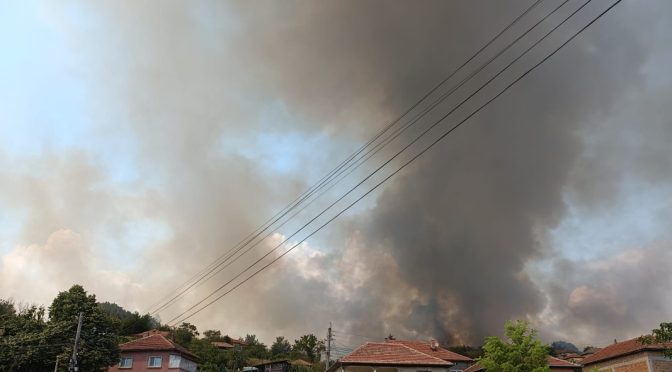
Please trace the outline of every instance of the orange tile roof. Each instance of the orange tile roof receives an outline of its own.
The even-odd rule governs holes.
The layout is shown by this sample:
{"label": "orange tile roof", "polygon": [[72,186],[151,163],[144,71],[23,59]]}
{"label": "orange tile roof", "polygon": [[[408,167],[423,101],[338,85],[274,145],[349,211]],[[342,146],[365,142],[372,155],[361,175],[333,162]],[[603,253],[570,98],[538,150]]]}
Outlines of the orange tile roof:
{"label": "orange tile roof", "polygon": [[119,345],[121,352],[142,351],[176,351],[187,356],[188,356],[194,360],[198,360],[198,357],[185,348],[177,344],[170,340],[162,334],[157,333],[141,338],[125,343]]}
{"label": "orange tile roof", "polygon": [[668,348],[672,348],[672,343],[658,344],[644,344],[639,341],[639,338],[632,339],[610,345],[605,347],[591,355],[583,359],[582,363],[585,365],[591,364],[615,358],[622,356],[644,351],[659,351]]}
{"label": "orange tile roof", "polygon": [[561,368],[566,367],[577,368],[581,366],[579,365],[566,360],[561,359],[551,356],[547,356],[548,363],[550,367]]}
{"label": "orange tile roof", "polygon": [[438,347],[436,350],[432,349],[431,341],[403,340],[393,340],[387,339],[386,342],[391,343],[404,345],[413,349],[434,357],[444,360],[452,362],[470,362],[474,360],[470,358],[451,351],[441,347]]}
{"label": "orange tile roof", "polygon": [[229,349],[234,348],[234,345],[231,344],[226,342],[220,341],[214,341],[210,343],[216,347],[222,349]]}
{"label": "orange tile roof", "polygon": [[[570,368],[574,369],[576,368],[580,368],[580,365],[576,364],[560,359],[551,356],[547,356],[547,361],[549,366],[555,368]],[[486,370],[477,363],[462,371],[465,372],[474,372],[482,371]]]}
{"label": "orange tile roof", "polygon": [[402,365],[425,366],[450,366],[454,364],[441,359],[418,351],[402,344],[392,343],[376,343],[368,342],[344,357],[340,361],[341,364],[359,364],[382,365]]}

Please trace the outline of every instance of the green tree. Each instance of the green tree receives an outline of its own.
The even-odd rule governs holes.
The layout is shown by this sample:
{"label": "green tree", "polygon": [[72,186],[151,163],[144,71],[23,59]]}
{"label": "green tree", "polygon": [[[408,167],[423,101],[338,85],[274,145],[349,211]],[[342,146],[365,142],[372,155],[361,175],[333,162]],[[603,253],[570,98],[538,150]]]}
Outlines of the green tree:
{"label": "green tree", "polygon": [[548,365],[547,358],[549,348],[541,343],[537,338],[537,332],[529,327],[527,322],[518,320],[517,322],[507,322],[505,326],[505,334],[508,340],[506,341],[494,336],[488,337],[483,347],[484,351],[484,355],[479,361],[480,365],[484,367],[488,372],[548,372],[550,369]]}
{"label": "green tree", "polygon": [[46,326],[45,317],[45,311],[44,307],[31,306],[23,308],[17,312],[12,303],[6,302],[5,313],[0,316],[0,359],[0,371],[27,371],[48,369],[54,362],[57,355],[64,350],[64,346],[50,344],[43,333]]}
{"label": "green tree", "polygon": [[203,332],[203,334],[204,338],[210,341],[219,341],[223,340],[223,338],[221,334],[221,331],[217,330],[207,330]]}
{"label": "green tree", "polygon": [[467,356],[473,359],[477,359],[483,356],[483,351],[482,347],[475,347],[467,345],[457,345],[455,346],[451,346],[447,348],[449,350],[465,356]]}
{"label": "green tree", "polygon": [[270,351],[272,358],[277,359],[284,358],[288,358],[290,354],[292,349],[291,345],[288,340],[287,340],[282,336],[278,336],[275,341],[272,345]]}
{"label": "green tree", "polygon": [[230,354],[223,350],[221,350],[211,344],[212,340],[205,338],[197,339],[199,338],[193,338],[190,344],[190,350],[200,358],[199,371],[217,372],[221,371],[225,371],[230,359]]}
{"label": "green tree", "polygon": [[304,358],[311,362],[315,362],[319,360],[321,352],[325,350],[325,344],[323,340],[319,340],[316,336],[311,334],[301,336],[298,340],[295,340],[292,350],[299,357]]}
{"label": "green tree", "polygon": [[[83,315],[83,319],[78,356],[79,371],[102,371],[118,362],[120,354],[115,324],[109,316],[101,310],[96,301],[95,295],[88,295],[82,286],[76,284],[67,291],[59,293],[49,308],[49,321],[44,331],[44,337],[52,344],[65,343],[73,346],[77,327],[77,322],[80,311]],[[71,349],[67,348],[60,355],[62,360],[67,361]],[[62,363],[64,371],[68,363]]]}
{"label": "green tree", "polygon": [[114,303],[105,302],[98,304],[99,308],[114,320],[117,326],[119,335],[128,336],[151,330],[159,327],[160,325],[157,319],[153,318],[150,314],[141,315],[137,312],[131,312]]}
{"label": "green tree", "polygon": [[[659,343],[666,344],[672,343],[672,322],[663,322],[658,329],[654,329],[651,335],[644,336],[640,337],[640,342],[647,344]],[[668,347],[664,351],[664,355],[668,358],[672,358],[672,349]]]}
{"label": "green tree", "polygon": [[256,335],[247,334],[244,340],[247,346],[244,347],[242,351],[245,359],[255,358],[256,359],[266,359],[270,358],[269,351],[266,345],[261,342],[257,339]]}
{"label": "green tree", "polygon": [[8,300],[0,299],[0,327],[2,324],[2,322],[5,317],[9,318],[16,315],[16,309],[14,303],[11,299]]}
{"label": "green tree", "polygon": [[189,348],[191,343],[199,334],[196,326],[190,323],[184,322],[174,330],[174,336],[175,342],[185,347]]}

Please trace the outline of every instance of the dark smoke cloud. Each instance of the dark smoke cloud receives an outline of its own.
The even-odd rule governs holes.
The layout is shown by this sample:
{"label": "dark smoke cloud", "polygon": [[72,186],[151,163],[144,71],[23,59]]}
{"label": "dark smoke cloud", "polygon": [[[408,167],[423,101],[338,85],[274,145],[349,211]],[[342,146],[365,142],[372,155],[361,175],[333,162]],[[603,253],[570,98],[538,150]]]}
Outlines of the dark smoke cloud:
{"label": "dark smoke cloud", "polygon": [[[549,253],[542,244],[545,234],[559,223],[566,211],[565,193],[585,144],[580,135],[587,122],[604,120],[624,91],[642,86],[639,71],[646,58],[646,32],[640,29],[641,14],[628,12],[623,6],[497,102],[464,129],[427,155],[419,164],[394,181],[376,201],[376,207],[357,221],[364,245],[391,253],[402,282],[418,291],[415,299],[408,298],[410,308],[405,326],[419,335],[436,335],[450,342],[477,342],[500,327],[509,318],[533,318],[543,310],[546,302],[542,291],[526,273],[526,265]],[[269,11],[251,17],[250,36],[242,39],[247,43],[262,46],[253,56],[275,61],[260,73],[274,83],[293,107],[303,108],[312,117],[344,117],[343,109],[362,99],[385,112],[398,113],[423,90],[435,81],[515,14],[522,6],[495,9],[499,4],[474,4],[436,3],[420,8],[404,2],[386,6],[370,2],[306,6]],[[367,290],[367,307],[381,310],[391,304],[387,291]],[[615,193],[619,179],[609,176],[602,180],[591,177],[586,182],[609,185],[591,198],[599,201]],[[371,333],[382,333],[376,322],[367,323]],[[367,284],[375,289],[383,279],[373,277]],[[376,254],[367,254],[364,259],[374,266]],[[280,14],[283,22],[270,20]]]}
{"label": "dark smoke cloud", "polygon": [[[662,2],[645,9],[637,4],[622,4],[577,40],[395,179],[378,196],[372,208],[335,224],[316,248],[313,241],[193,320],[202,328],[219,328],[234,335],[255,332],[268,342],[281,333],[290,337],[321,330],[332,319],[338,328],[369,336],[436,337],[445,342],[479,343],[484,336],[498,332],[507,318],[527,318],[544,328],[545,334],[591,339],[578,325],[586,325],[595,335],[627,320],[630,333],[670,307],[662,302],[644,316],[623,305],[620,295],[647,280],[662,283],[652,275],[620,280],[602,267],[565,257],[549,244],[549,233],[567,217],[568,205],[591,209],[607,208],[623,198],[623,179],[636,178],[648,186],[670,182],[669,126],[665,120],[669,83],[653,87],[651,57],[666,60],[652,46],[665,47],[669,9]],[[337,2],[271,2],[207,3],[192,9],[179,2],[86,5],[99,22],[72,35],[74,47],[88,63],[86,71],[95,100],[90,109],[103,134],[127,133],[134,141],[128,149],[142,179],[123,191],[110,186],[101,193],[75,189],[82,199],[47,194],[48,184],[24,191],[22,183],[12,189],[18,199],[30,207],[36,222],[26,225],[26,244],[43,244],[58,228],[88,234],[107,221],[139,216],[161,221],[172,232],[167,240],[143,251],[139,265],[166,268],[149,273],[139,271],[117,289],[138,306],[146,306],[167,288],[172,288],[253,228],[308,183],[303,172],[279,175],[262,168],[253,160],[226,151],[226,138],[252,140],[257,133],[296,131],[307,137],[325,135],[334,143],[363,141],[387,120],[402,111],[524,9],[528,2],[409,2],[345,1]],[[69,169],[85,185],[111,182],[87,162],[56,166],[50,171],[62,176]],[[259,102],[281,101],[296,121],[259,124]],[[328,165],[307,156],[300,159],[302,166],[327,170],[344,152],[336,145],[315,150],[327,153]],[[662,248],[645,251],[635,266],[620,266],[632,270],[648,264]],[[650,107],[632,118],[618,107],[629,99],[633,107]],[[90,210],[114,210],[119,213],[97,223]],[[541,260],[551,260],[554,269],[539,273],[529,268]],[[184,301],[181,309],[216,286],[212,282]],[[47,200],[61,199],[66,205],[52,213]],[[644,290],[631,301],[648,301],[656,293]],[[627,121],[647,122],[646,130],[629,129]],[[69,206],[90,212],[67,219]],[[114,209],[120,199],[134,208]],[[606,306],[611,310],[603,316],[590,316]],[[621,147],[623,138],[638,138]]]}

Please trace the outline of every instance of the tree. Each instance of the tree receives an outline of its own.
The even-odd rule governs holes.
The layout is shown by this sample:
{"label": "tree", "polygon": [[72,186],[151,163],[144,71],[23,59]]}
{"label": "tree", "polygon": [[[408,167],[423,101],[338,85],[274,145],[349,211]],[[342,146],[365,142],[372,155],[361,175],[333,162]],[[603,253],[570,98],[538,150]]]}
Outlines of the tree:
{"label": "tree", "polygon": [[185,347],[189,348],[190,344],[191,344],[192,340],[199,336],[199,332],[197,331],[197,327],[190,323],[184,322],[174,330],[174,336],[175,342]]}
{"label": "tree", "polygon": [[[101,310],[96,301],[95,295],[88,295],[82,286],[76,284],[67,291],[59,293],[49,308],[49,321],[44,331],[44,337],[51,344],[65,343],[73,346],[77,327],[77,322],[80,311],[83,315],[83,319],[78,356],[79,371],[102,371],[118,362],[120,354],[115,324],[109,316]],[[67,361],[71,348],[66,348],[60,355],[62,360]],[[64,371],[68,363],[62,363]]]}
{"label": "tree", "polygon": [[257,339],[256,335],[247,334],[244,340],[247,346],[243,348],[243,354],[245,359],[255,358],[258,359],[267,359],[270,357],[268,349],[266,345],[261,342]]}
{"label": "tree", "polygon": [[17,312],[12,302],[5,302],[4,314],[0,316],[0,327],[2,331],[0,335],[0,370],[16,371],[23,370],[29,371],[47,369],[53,362],[57,354],[62,351],[63,347],[53,345],[48,343],[43,332],[46,326],[45,317],[45,311],[43,307],[32,306],[26,307]]}
{"label": "tree", "polygon": [[230,355],[225,351],[219,349],[212,345],[212,340],[205,338],[197,339],[199,338],[193,338],[190,344],[190,350],[200,358],[199,371],[217,372],[222,371],[226,371],[227,364],[229,363]]}
{"label": "tree", "polygon": [[220,331],[218,330],[207,330],[203,332],[203,334],[204,338],[210,341],[220,341],[223,339]]}
{"label": "tree", "polygon": [[505,326],[505,332],[508,342],[494,336],[488,337],[483,347],[484,351],[484,355],[478,362],[489,372],[547,372],[550,370],[547,362],[548,347],[542,344],[537,338],[537,332],[529,327],[527,322],[518,320],[517,322],[507,322]]}
{"label": "tree", "polygon": [[318,340],[316,336],[311,334],[301,336],[298,340],[295,340],[292,351],[311,362],[315,362],[319,360],[321,352],[325,350],[325,345],[323,340]]}
{"label": "tree", "polygon": [[275,341],[272,345],[270,351],[271,357],[275,359],[284,358],[288,357],[292,349],[290,344],[288,340],[287,340],[282,336],[278,336]]}
{"label": "tree", "polygon": [[141,315],[137,312],[131,312],[114,303],[105,302],[98,304],[99,308],[115,321],[119,335],[128,336],[148,331],[159,327],[160,325],[157,319],[153,318],[150,314]]}
{"label": "tree", "polygon": [[483,351],[482,347],[475,347],[467,345],[457,345],[455,346],[451,346],[446,349],[462,355],[467,356],[473,359],[477,359],[483,356]]}
{"label": "tree", "polygon": [[[640,342],[647,344],[660,343],[665,344],[672,343],[672,322],[663,322],[658,329],[654,329],[651,335],[644,336],[640,337]],[[668,347],[664,351],[664,355],[668,358],[672,358],[672,349]]]}
{"label": "tree", "polygon": [[0,327],[2,324],[2,322],[5,317],[9,318],[16,315],[16,309],[14,303],[11,299],[8,300],[0,299]]}

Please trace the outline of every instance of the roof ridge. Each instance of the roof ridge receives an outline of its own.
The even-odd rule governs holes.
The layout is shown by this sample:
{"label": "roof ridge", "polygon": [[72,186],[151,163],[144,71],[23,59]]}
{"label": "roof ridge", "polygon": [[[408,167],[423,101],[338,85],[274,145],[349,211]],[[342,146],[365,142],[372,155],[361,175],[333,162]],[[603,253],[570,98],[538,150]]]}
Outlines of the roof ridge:
{"label": "roof ridge", "polygon": [[400,344],[396,344],[410,350],[413,352],[423,355],[425,355],[431,358],[438,360],[442,362],[447,362],[444,360],[434,356],[420,351],[410,347],[406,345]]}
{"label": "roof ridge", "polygon": [[156,334],[151,334],[144,337],[140,337],[123,343],[119,344],[119,346],[135,343],[151,338],[157,336],[159,336],[166,341],[167,341],[171,344],[173,343],[170,341],[162,335],[158,333],[154,333]]}
{"label": "roof ridge", "polygon": [[575,363],[568,360],[563,359],[550,355],[546,356],[550,359],[553,359],[561,362],[570,364],[577,367],[580,367],[580,365]]}
{"label": "roof ridge", "polygon": [[[428,340],[400,340],[397,339],[393,340],[386,340],[385,342],[389,344],[405,345],[425,354],[436,357],[443,360],[448,360],[473,361],[474,359],[449,349],[449,348],[442,346],[439,342],[434,339]],[[437,349],[432,349],[432,342],[437,341],[438,345]],[[431,355],[428,350],[426,351],[415,348],[416,346],[422,348],[429,348],[431,351]],[[441,357],[442,354],[445,357]]]}
{"label": "roof ridge", "polygon": [[[584,365],[612,359],[621,356],[649,350],[658,350],[670,347],[672,349],[672,343],[656,343],[648,344],[644,343],[639,339],[643,336],[639,336],[611,344],[604,347],[598,351],[586,357],[583,361]],[[619,351],[619,347],[624,349]]]}
{"label": "roof ridge", "polygon": [[[367,356],[371,356],[376,354],[384,359],[386,353],[393,355],[404,356],[402,359],[406,359],[408,361],[417,361],[423,365],[441,365],[450,366],[454,363],[433,356],[414,349],[411,347],[398,343],[376,342],[366,342],[342,358],[341,357],[341,362],[350,363],[355,363],[362,362],[356,360]],[[403,364],[407,364],[407,362],[402,362]]]}

